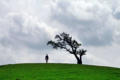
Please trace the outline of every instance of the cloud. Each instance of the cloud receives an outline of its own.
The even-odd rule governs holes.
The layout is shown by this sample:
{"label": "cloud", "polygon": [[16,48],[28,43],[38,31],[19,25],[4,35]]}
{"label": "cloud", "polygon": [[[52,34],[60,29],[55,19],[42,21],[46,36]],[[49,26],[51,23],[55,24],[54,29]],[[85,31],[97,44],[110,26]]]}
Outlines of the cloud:
{"label": "cloud", "polygon": [[[16,47],[19,46],[23,45],[32,48],[30,49],[35,49],[39,48],[38,49],[42,46],[46,47],[45,46],[48,39],[49,41],[49,37],[50,38],[48,33],[47,32],[44,28],[42,28],[43,26],[39,24],[41,23],[33,21],[35,20],[32,16],[21,14],[17,13],[19,14],[11,14],[5,18],[4,23],[3,21],[0,23],[4,24],[0,26],[4,27],[4,28],[0,29],[6,33],[0,32],[2,33],[4,33],[0,35],[3,36],[0,40],[2,44],[7,46],[12,45]],[[5,28],[8,29],[9,30],[4,31]],[[7,26],[6,24],[7,22]]]}
{"label": "cloud", "polygon": [[[67,32],[71,34],[74,38],[81,42],[82,42],[83,45],[88,51],[87,55],[83,58],[84,63],[89,64],[107,65],[114,66],[120,66],[118,65],[119,57],[119,43],[120,41],[119,36],[120,38],[119,8],[120,1],[116,0],[75,0],[70,0],[72,1],[66,0],[51,0],[47,1],[43,0],[38,1],[38,0],[1,0],[0,3],[0,56],[1,54],[0,60],[0,64],[18,63],[27,62],[44,62],[44,58],[45,54],[49,54],[50,58],[50,62],[54,62],[56,63],[58,62],[63,63],[61,62],[68,63],[76,63],[76,59],[71,55],[61,50],[59,51],[53,50],[52,51],[50,47],[46,46],[46,42],[49,40],[54,38],[55,34],[62,32]],[[105,53],[110,53],[108,54]]]}
{"label": "cloud", "polygon": [[56,2],[57,7],[56,7],[52,9],[53,13],[53,14],[51,18],[54,20],[56,20],[60,23],[66,25],[61,28],[66,27],[68,27],[69,30],[74,32],[75,30],[78,38],[79,36],[79,38],[83,44],[87,45],[88,46],[98,46],[111,45],[113,41],[114,32],[113,29],[112,31],[113,27],[111,27],[107,21],[109,21],[109,17],[111,16],[111,10],[107,7],[97,2],[95,3],[88,3],[85,1],[81,1],[83,0],[75,2],[73,1],[60,1]]}
{"label": "cloud", "polygon": [[118,6],[117,10],[116,8],[113,14],[114,18],[118,19],[119,21],[120,17],[120,8]]}

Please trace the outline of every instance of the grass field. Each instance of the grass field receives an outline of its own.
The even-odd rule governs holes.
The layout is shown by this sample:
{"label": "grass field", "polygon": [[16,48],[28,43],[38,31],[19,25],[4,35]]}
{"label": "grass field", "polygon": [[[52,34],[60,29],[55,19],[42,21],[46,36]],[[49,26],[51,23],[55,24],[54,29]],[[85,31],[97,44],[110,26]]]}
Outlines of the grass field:
{"label": "grass field", "polygon": [[13,64],[15,65],[10,65],[0,66],[0,80],[120,80],[120,69],[116,68],[105,67],[93,66],[84,65],[70,64]]}

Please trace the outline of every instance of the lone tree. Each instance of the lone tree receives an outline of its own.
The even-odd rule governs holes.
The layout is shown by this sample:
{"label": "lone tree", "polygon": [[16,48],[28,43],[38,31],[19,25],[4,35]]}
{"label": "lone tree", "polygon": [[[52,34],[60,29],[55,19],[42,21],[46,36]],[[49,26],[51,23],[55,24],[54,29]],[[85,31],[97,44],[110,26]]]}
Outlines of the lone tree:
{"label": "lone tree", "polygon": [[85,55],[86,51],[86,50],[78,48],[82,45],[81,44],[77,42],[78,41],[72,39],[72,37],[70,37],[70,35],[66,33],[62,32],[64,33],[60,33],[60,34],[55,36],[56,41],[51,41],[53,40],[48,41],[47,45],[51,45],[53,48],[58,49],[58,48],[63,49],[70,53],[71,55],[72,53],[75,57],[77,61],[77,64],[82,64],[82,56]]}

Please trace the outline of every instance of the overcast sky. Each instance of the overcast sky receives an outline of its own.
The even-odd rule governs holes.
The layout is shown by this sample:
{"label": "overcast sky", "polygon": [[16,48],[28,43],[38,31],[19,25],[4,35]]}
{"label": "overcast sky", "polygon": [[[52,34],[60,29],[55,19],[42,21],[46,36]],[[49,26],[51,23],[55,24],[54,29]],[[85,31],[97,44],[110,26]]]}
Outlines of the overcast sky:
{"label": "overcast sky", "polygon": [[73,55],[69,54],[63,50],[55,50],[51,48],[52,47],[46,45],[47,41],[53,39],[55,35],[62,32],[66,32],[70,34],[74,37],[73,38],[82,43],[82,45],[87,51],[86,55],[83,58],[83,62],[84,64],[109,66],[120,67],[120,0],[0,0],[0,65],[6,64],[25,63],[29,63],[27,62],[33,63],[33,62],[37,63],[41,63],[45,62],[44,57],[47,54],[49,54],[51,63],[76,63],[76,59]]}

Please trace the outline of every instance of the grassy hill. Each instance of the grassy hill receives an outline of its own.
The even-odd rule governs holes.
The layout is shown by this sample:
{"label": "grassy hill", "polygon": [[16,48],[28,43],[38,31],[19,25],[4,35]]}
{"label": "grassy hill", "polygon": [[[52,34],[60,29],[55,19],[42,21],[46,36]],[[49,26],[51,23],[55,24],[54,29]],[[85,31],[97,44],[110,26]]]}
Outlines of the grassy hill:
{"label": "grassy hill", "polygon": [[12,65],[0,66],[0,80],[120,80],[120,69],[116,68],[105,67],[93,66],[84,65],[68,64],[16,64]]}

